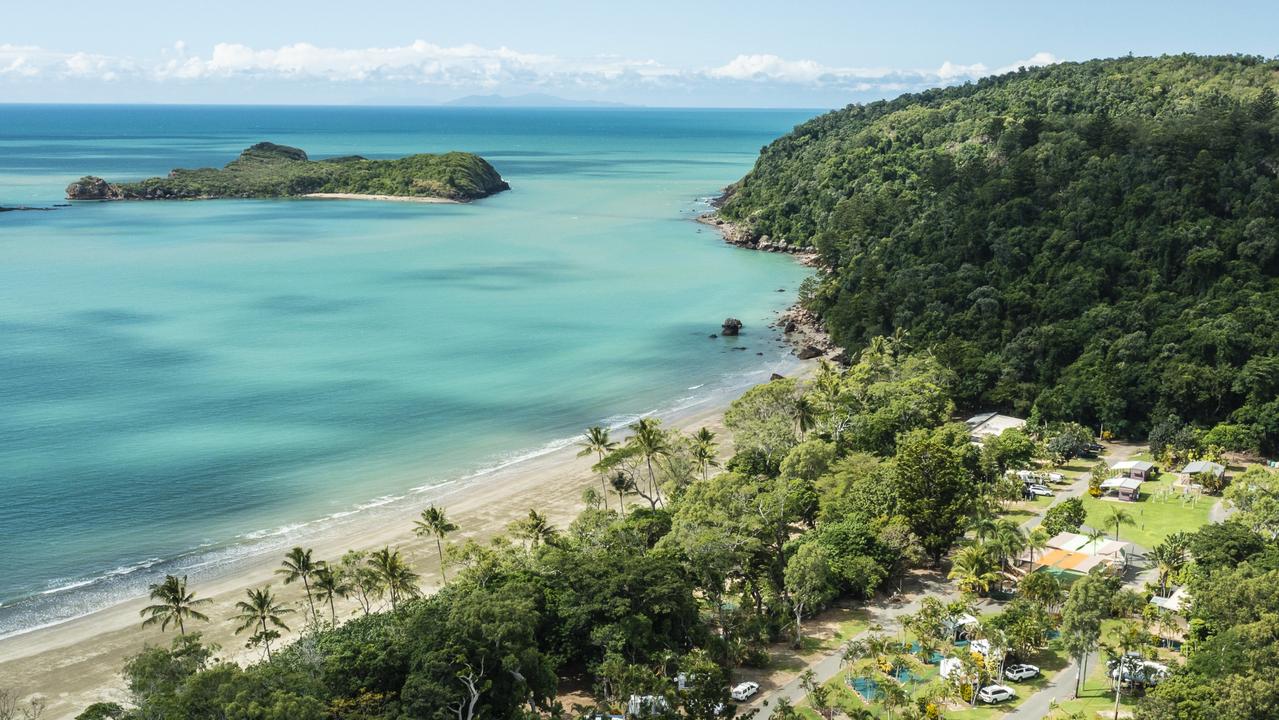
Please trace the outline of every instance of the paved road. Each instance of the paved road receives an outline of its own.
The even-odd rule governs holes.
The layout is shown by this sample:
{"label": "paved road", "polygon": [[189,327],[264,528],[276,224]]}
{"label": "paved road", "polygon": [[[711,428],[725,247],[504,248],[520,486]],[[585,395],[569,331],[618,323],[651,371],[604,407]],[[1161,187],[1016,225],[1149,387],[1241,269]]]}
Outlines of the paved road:
{"label": "paved road", "polygon": [[[922,599],[927,596],[939,597],[943,602],[949,602],[960,597],[956,590],[940,575],[931,575],[926,578],[908,581],[909,591],[896,602],[882,600],[866,607],[869,613],[869,621],[872,626],[880,625],[885,633],[896,633],[900,618],[918,611]],[[743,711],[758,707],[763,708],[761,715],[767,717],[767,709],[779,699],[784,697],[793,704],[801,702],[807,696],[798,676],[786,684],[766,694],[760,695],[751,703],[742,707]],[[835,676],[842,668],[843,647],[807,667],[814,672],[817,682],[824,682]],[[870,634],[869,629],[849,639],[860,639]]]}
{"label": "paved road", "polygon": [[[1005,717],[1009,720],[1039,720],[1047,716],[1054,702],[1060,703],[1073,698],[1077,669],[1077,663],[1072,659],[1067,666],[1050,681],[1047,686],[1028,698]],[[1095,652],[1088,658],[1088,668],[1091,669],[1100,659],[1099,654]]]}

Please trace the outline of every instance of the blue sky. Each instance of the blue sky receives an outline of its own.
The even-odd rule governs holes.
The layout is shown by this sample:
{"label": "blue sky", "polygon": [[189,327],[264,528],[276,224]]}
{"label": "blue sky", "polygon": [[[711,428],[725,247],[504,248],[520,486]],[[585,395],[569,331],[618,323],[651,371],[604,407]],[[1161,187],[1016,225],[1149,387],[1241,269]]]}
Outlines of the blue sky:
{"label": "blue sky", "polygon": [[1243,52],[1279,56],[1279,2],[1084,1],[960,2],[718,2],[650,0],[636,3],[531,0],[439,3],[428,0],[349,0],[345,2],[270,0],[185,3],[15,2],[6,7],[0,30],[0,102],[154,102],[368,104],[432,104],[471,94],[546,93],[570,98],[662,106],[830,107],[973,78],[1027,64],[1131,54]]}

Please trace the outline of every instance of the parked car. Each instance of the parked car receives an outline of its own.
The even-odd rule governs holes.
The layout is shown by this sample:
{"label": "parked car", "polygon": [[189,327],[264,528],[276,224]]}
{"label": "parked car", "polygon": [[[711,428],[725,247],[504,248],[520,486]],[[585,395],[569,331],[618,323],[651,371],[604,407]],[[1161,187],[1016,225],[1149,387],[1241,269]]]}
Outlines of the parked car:
{"label": "parked car", "polygon": [[1007,686],[1001,685],[990,685],[980,689],[978,693],[978,698],[983,702],[990,704],[994,704],[1014,699],[1017,695],[1012,689]]}
{"label": "parked car", "polygon": [[759,689],[758,683],[747,681],[735,686],[731,691],[731,696],[734,700],[741,701],[745,701],[749,699],[757,693]]}
{"label": "parked car", "polygon": [[1046,486],[1041,484],[1031,484],[1026,487],[1026,491],[1030,494],[1036,496],[1041,496],[1050,497],[1054,495],[1054,492]]}
{"label": "parked car", "polygon": [[1051,472],[1048,475],[1048,481],[1055,483],[1060,483],[1064,481],[1064,477],[1061,473]]}
{"label": "parked car", "polygon": [[1005,678],[1014,681],[1021,681],[1033,678],[1040,674],[1040,669],[1036,666],[1029,664],[1015,664],[1005,668],[1004,673]]}

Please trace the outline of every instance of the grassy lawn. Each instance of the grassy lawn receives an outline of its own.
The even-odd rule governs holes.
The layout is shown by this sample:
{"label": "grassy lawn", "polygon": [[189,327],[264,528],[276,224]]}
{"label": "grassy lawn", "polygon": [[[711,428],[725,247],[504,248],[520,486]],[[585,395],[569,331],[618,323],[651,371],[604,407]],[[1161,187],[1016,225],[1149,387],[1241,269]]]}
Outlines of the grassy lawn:
{"label": "grassy lawn", "polygon": [[1210,510],[1219,498],[1207,496],[1183,500],[1179,491],[1171,489],[1177,476],[1171,473],[1162,473],[1158,479],[1143,483],[1138,502],[1132,503],[1082,496],[1087,515],[1086,525],[1107,530],[1113,538],[1114,524],[1107,522],[1112,508],[1121,508],[1132,517],[1134,524],[1120,526],[1119,539],[1135,543],[1147,549],[1151,548],[1176,531],[1192,531],[1207,523]]}
{"label": "grassy lawn", "polygon": [[[1100,712],[1108,713],[1105,717],[1112,717],[1109,713],[1113,713],[1115,699],[1112,685],[1107,673],[1105,652],[1099,656],[1099,661],[1090,666],[1078,698],[1060,703],[1058,712],[1048,717],[1066,717],[1074,713],[1082,713],[1089,718],[1097,717]],[[1122,625],[1122,620],[1104,620],[1102,629],[1103,643],[1109,641],[1118,628]],[[1180,662],[1178,654],[1165,649],[1159,649],[1155,655],[1156,659],[1170,665]],[[1121,717],[1125,712],[1131,714],[1137,703],[1137,698],[1130,695],[1122,695],[1120,701]]]}

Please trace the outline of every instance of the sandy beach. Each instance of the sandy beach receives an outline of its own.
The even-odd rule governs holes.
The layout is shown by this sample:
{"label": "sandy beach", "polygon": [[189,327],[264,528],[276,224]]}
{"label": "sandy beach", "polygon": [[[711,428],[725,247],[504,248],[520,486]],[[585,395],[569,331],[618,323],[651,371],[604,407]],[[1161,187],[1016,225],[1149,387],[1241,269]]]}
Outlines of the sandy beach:
{"label": "sandy beach", "polygon": [[444,198],[417,196],[376,195],[350,193],[310,193],[299,196],[305,198],[313,199],[358,200],[402,202],[442,204],[461,204],[460,201]]}
{"label": "sandy beach", "polygon": [[[461,530],[449,538],[452,543],[489,537],[502,532],[509,522],[535,508],[546,514],[562,529],[581,510],[581,492],[587,487],[598,487],[598,479],[590,471],[590,460],[576,458],[576,447],[568,447],[506,467],[465,484],[421,495],[421,502],[401,510],[398,517],[377,516],[356,531],[344,526],[340,535],[307,543],[319,558],[335,560],[346,550],[400,546],[422,577],[423,590],[429,594],[439,581],[435,546],[412,535],[414,515],[432,502],[444,507]],[[49,703],[46,719],[72,718],[92,702],[108,700],[125,703],[128,697],[119,674],[125,659],[149,645],[168,644],[175,634],[140,626],[138,611],[149,602],[140,598],[59,625],[0,640],[0,686],[16,692],[20,697],[41,694]],[[212,620],[193,627],[222,649],[220,657],[248,663],[258,658],[260,652],[243,649],[244,637],[234,635],[232,623],[226,620],[245,588],[271,583],[282,598],[299,608],[304,604],[301,585],[283,585],[275,574],[280,558],[270,557],[259,559],[249,570],[217,581],[192,584],[198,595],[214,601],[202,609]],[[663,418],[666,426],[689,432],[707,426],[725,438],[721,416],[731,398],[726,395]],[[339,617],[352,617],[359,609],[352,600],[338,606]],[[301,609],[289,623],[295,630],[303,626]]]}

